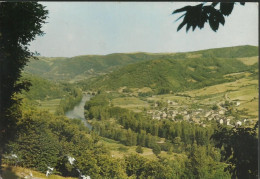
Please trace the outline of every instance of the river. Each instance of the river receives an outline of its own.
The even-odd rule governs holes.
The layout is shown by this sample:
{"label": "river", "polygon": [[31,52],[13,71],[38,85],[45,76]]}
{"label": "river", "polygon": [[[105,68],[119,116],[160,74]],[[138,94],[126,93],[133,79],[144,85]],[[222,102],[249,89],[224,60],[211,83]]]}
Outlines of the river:
{"label": "river", "polygon": [[87,100],[88,102],[92,96],[92,95],[87,94],[83,94],[83,96],[81,102],[77,105],[71,110],[70,110],[65,113],[66,117],[73,119],[81,119],[86,127],[88,127],[91,131],[92,127],[85,119],[84,114],[84,106]]}

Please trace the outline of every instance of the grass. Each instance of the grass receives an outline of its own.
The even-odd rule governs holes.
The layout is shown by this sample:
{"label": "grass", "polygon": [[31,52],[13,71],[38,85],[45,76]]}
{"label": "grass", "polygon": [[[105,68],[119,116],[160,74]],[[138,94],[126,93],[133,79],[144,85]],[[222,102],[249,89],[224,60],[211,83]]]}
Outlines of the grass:
{"label": "grass", "polygon": [[71,179],[75,179],[77,178],[68,177],[64,177],[56,175],[49,175],[47,178],[45,174],[41,173],[40,172],[25,168],[20,167],[10,166],[3,165],[3,178],[10,179],[24,178],[27,177],[25,176],[30,177],[30,173],[31,174],[38,179]]}
{"label": "grass", "polygon": [[112,100],[112,104],[115,106],[116,106],[129,109],[135,112],[140,112],[144,109],[142,108],[148,108],[149,106],[149,104],[145,101],[143,101],[136,97],[123,97],[125,98],[119,97],[121,98],[116,98]]}
{"label": "grass", "polygon": [[[101,138],[100,142],[104,144],[110,151],[112,156],[116,158],[122,158],[126,155],[134,154],[138,154],[148,159],[152,159],[156,160],[158,159],[156,155],[152,152],[152,149],[144,147],[142,147],[143,149],[143,153],[141,154],[136,152],[136,147],[138,146],[126,146],[122,144],[121,144],[117,141],[110,139],[106,139],[108,138],[101,137]],[[158,155],[162,157],[173,158],[177,155],[181,155],[182,154],[171,153],[173,154],[168,154],[168,153],[164,151],[160,151],[162,152]]]}
{"label": "grass", "polygon": [[252,57],[238,58],[238,60],[239,60],[245,64],[248,65],[252,65],[258,62],[258,56],[254,56]]}

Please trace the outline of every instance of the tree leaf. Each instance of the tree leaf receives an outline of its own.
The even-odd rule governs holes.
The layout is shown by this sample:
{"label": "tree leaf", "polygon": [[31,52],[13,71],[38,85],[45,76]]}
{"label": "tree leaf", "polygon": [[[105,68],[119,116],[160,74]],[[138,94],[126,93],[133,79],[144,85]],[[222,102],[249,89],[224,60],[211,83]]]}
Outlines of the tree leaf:
{"label": "tree leaf", "polygon": [[220,5],[220,10],[222,14],[226,16],[230,15],[233,9],[234,5],[234,3],[227,3],[221,2]]}
{"label": "tree leaf", "polygon": [[179,13],[180,12],[187,11],[191,8],[193,7],[191,6],[185,6],[185,7],[178,9],[172,12],[172,14]]}

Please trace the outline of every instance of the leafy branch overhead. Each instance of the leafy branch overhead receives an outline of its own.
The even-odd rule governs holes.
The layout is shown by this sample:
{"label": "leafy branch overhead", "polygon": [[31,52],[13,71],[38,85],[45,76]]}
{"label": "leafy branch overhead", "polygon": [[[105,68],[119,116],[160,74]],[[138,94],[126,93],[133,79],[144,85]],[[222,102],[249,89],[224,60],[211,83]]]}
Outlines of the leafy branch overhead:
{"label": "leafy branch overhead", "polygon": [[[177,31],[179,31],[183,26],[187,25],[186,27],[186,31],[187,33],[192,26],[192,28],[193,32],[197,27],[201,29],[203,28],[205,23],[209,23],[210,26],[212,30],[216,32],[218,29],[220,24],[224,25],[225,23],[225,17],[223,16],[228,16],[231,14],[235,4],[234,2],[230,3],[218,2],[213,2],[209,5],[204,5],[207,3],[202,3],[195,6],[186,6],[182,8],[176,10],[171,14],[182,13],[180,12],[185,12],[184,14],[179,17],[176,21],[180,20],[182,17],[183,19],[182,23],[178,26]],[[241,6],[242,5],[246,4],[244,2],[240,2]],[[217,5],[219,5],[218,8],[217,7],[216,9]]]}

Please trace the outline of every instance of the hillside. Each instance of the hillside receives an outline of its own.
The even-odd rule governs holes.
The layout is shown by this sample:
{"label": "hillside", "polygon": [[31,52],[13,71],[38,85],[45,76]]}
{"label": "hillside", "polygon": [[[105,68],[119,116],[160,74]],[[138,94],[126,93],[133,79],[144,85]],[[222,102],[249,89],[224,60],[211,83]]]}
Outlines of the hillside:
{"label": "hillside", "polygon": [[61,98],[65,95],[67,94],[64,85],[47,80],[37,75],[33,75],[26,73],[24,73],[22,79],[25,79],[30,81],[32,85],[31,84],[30,88],[28,92],[23,91],[25,92],[21,93],[27,98],[30,100],[37,100],[52,99]]}
{"label": "hillside", "polygon": [[108,73],[116,69],[126,65],[142,61],[151,60],[155,59],[168,57],[170,55],[156,54],[138,53],[128,54],[114,53],[116,54],[103,55],[105,56],[99,55],[92,55],[80,56],[69,58],[50,58],[42,57],[38,60],[31,60],[27,67],[26,66],[25,71],[32,74],[36,74],[48,79],[55,80],[69,80],[71,81],[84,79]]}
{"label": "hillside", "polygon": [[87,83],[89,88],[113,89],[117,89],[125,86],[131,88],[140,88],[147,87],[158,90],[159,89],[166,89],[175,91],[183,91],[189,89],[193,89],[200,88],[206,86],[217,84],[229,81],[233,81],[235,78],[232,76],[224,76],[231,73],[236,73],[246,71],[253,71],[258,67],[255,65],[247,65],[240,60],[232,58],[191,58],[189,59],[179,59],[155,60],[133,64],[124,67],[111,73],[93,80]]}
{"label": "hillside", "polygon": [[29,64],[25,67],[25,72],[40,75],[41,77],[53,80],[69,80],[70,82],[74,82],[80,80],[98,76],[103,75],[116,70],[127,65],[132,64],[139,62],[159,59],[161,60],[166,59],[171,60],[175,59],[198,58],[237,58],[257,56],[258,54],[258,47],[252,46],[238,46],[236,47],[230,47],[197,51],[196,52],[174,53],[146,53],[142,52],[136,53],[117,53],[106,55],[92,55],[78,56],[70,58],[60,57],[54,58],[40,57],[39,60],[31,60]]}

